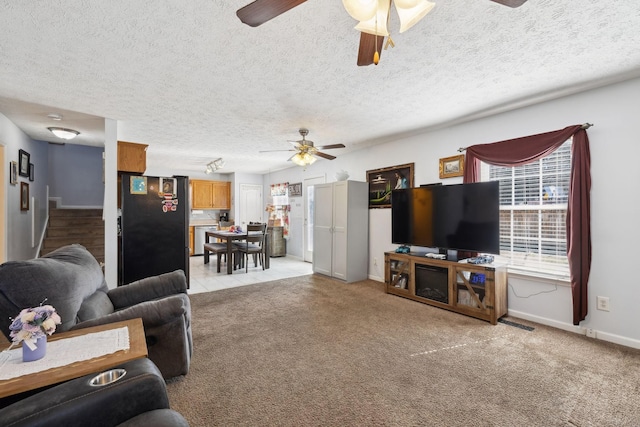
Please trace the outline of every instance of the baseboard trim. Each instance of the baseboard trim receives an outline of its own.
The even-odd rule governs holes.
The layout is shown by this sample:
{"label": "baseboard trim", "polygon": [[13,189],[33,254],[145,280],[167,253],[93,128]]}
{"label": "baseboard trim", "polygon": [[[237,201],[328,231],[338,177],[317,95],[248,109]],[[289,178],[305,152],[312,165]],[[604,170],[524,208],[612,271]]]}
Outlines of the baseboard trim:
{"label": "baseboard trim", "polygon": [[102,205],[93,206],[83,205],[79,206],[73,205],[63,205],[62,203],[62,199],[59,197],[49,197],[49,202],[54,202],[55,204],[55,208],[58,209],[103,209]]}
{"label": "baseboard trim", "polygon": [[[588,327],[578,326],[555,320],[533,315],[515,310],[508,310],[508,315],[521,319],[531,321],[540,324],[571,332],[582,335],[586,335]],[[613,343],[636,349],[640,349],[640,340],[638,340],[609,333],[602,331],[594,330],[596,339]]]}

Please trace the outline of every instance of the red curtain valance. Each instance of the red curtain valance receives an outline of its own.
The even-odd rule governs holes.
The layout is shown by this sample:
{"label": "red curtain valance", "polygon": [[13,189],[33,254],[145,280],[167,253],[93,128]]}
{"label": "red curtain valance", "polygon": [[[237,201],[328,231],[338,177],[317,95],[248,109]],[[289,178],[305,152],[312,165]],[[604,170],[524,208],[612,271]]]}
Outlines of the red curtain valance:
{"label": "red curtain valance", "polygon": [[533,162],[550,154],[573,135],[572,158],[569,197],[566,220],[567,248],[573,303],[573,322],[575,326],[585,319],[588,311],[587,285],[590,272],[591,258],[590,214],[590,192],[591,184],[589,143],[585,125],[573,125],[560,130],[524,137],[487,144],[475,145],[466,149],[464,176],[464,182],[477,182],[480,178],[480,161],[499,166],[517,166]]}

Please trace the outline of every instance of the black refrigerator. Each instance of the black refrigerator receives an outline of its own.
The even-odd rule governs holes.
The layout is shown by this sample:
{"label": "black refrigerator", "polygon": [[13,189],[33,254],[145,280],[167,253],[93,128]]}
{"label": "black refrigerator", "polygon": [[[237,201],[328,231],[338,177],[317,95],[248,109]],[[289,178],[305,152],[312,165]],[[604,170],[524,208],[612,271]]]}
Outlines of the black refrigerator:
{"label": "black refrigerator", "polygon": [[121,215],[119,219],[119,285],[124,285],[143,278],[182,269],[187,277],[187,286],[189,283],[189,238],[188,227],[189,223],[188,178],[183,176],[163,177],[142,176],[131,174],[121,174]]}

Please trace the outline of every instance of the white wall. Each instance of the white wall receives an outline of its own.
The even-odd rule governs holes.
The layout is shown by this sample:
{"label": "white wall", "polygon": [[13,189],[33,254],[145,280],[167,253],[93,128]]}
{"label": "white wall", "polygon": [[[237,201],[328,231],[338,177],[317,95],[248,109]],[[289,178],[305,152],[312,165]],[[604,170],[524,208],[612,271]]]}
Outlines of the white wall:
{"label": "white wall", "polygon": [[[5,200],[2,201],[6,209],[6,239],[1,243],[5,246],[6,260],[19,260],[32,258],[36,256],[40,239],[46,219],[46,199],[48,167],[47,156],[47,143],[32,140],[2,114],[0,114],[0,144],[4,145],[5,162],[18,161],[19,149],[27,151],[30,155],[30,161],[35,166],[34,181],[29,181],[28,177],[18,176],[18,183],[14,185],[9,184],[9,179],[5,178]],[[20,182],[29,183],[29,211],[20,211]]]}
{"label": "white wall", "polygon": [[[415,162],[415,185],[442,181],[438,177],[439,159],[457,154],[457,148],[545,132],[587,122],[595,124],[588,131],[590,141],[592,164],[591,170],[592,180],[591,206],[593,258],[589,287],[589,313],[578,329],[572,325],[572,307],[570,290],[566,283],[536,280],[512,276],[509,280],[509,312],[514,315],[568,330],[584,333],[584,327],[595,330],[598,338],[640,348],[639,311],[636,306],[640,300],[640,291],[633,266],[636,261],[635,248],[640,240],[640,229],[635,222],[640,216],[640,202],[635,195],[634,184],[640,181],[640,170],[631,163],[640,156],[640,142],[637,136],[637,119],[640,115],[640,104],[636,101],[640,94],[640,78],[469,122],[439,129],[342,156],[333,161],[320,160],[306,169],[292,168],[265,176],[265,188],[273,182],[300,182],[303,176],[327,175],[328,181],[333,181],[336,170],[345,169],[350,175],[350,179],[365,181],[367,170]],[[376,280],[384,280],[383,266],[384,252],[395,249],[391,243],[390,209],[371,209],[369,213],[370,228],[369,241],[369,276]],[[610,297],[610,312],[594,309],[596,296]],[[444,184],[459,184],[462,178],[444,179]],[[292,238],[287,252],[299,253],[302,249],[292,247]],[[291,227],[291,233],[301,233],[302,229]]]}
{"label": "white wall", "polygon": [[104,148],[68,144],[62,145],[48,144],[48,161],[51,173],[48,178],[49,192],[49,197],[58,201],[58,208],[102,208],[104,200],[104,184],[102,179],[103,159]]}

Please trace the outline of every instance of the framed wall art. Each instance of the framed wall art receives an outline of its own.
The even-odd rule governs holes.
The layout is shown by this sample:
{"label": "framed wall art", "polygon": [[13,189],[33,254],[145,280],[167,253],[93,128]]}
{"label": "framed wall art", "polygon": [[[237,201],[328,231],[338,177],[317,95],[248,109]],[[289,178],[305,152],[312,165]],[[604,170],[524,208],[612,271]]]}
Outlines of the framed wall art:
{"label": "framed wall art", "polygon": [[160,178],[160,187],[159,196],[162,197],[169,195],[174,196],[172,197],[177,197],[177,182],[176,178]]}
{"label": "framed wall art", "polygon": [[288,189],[288,195],[291,197],[301,197],[302,195],[302,183],[292,183],[294,184],[289,184]]}
{"label": "framed wall art", "polygon": [[23,211],[28,211],[29,209],[29,184],[25,182],[21,182],[20,203],[20,210]]}
{"label": "framed wall art", "polygon": [[143,195],[147,194],[147,177],[139,176],[132,176],[130,180],[130,194],[139,194]]}
{"label": "framed wall art", "polygon": [[410,188],[414,187],[414,163],[401,165],[367,171],[367,181],[369,184],[369,208],[391,208],[391,193],[393,189]]}
{"label": "framed wall art", "polygon": [[35,171],[34,170],[35,168],[33,163],[30,163],[29,166],[29,181],[34,181],[34,175]]}
{"label": "framed wall art", "polygon": [[10,184],[14,184],[13,185],[17,184],[18,180],[18,166],[16,161],[11,161],[9,171],[10,169]]}
{"label": "framed wall art", "polygon": [[24,150],[20,149],[19,152],[19,165],[18,172],[20,176],[29,177],[30,154]]}
{"label": "framed wall art", "polygon": [[440,159],[439,166],[439,176],[441,179],[455,177],[463,176],[464,172],[464,155],[463,154]]}

